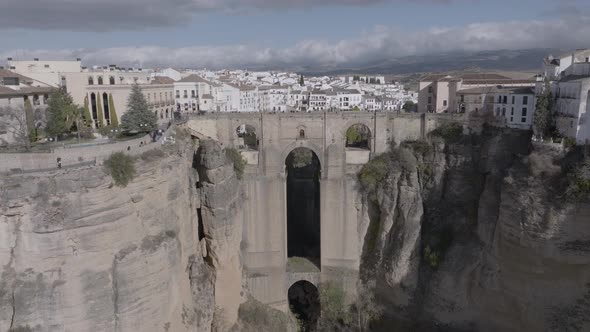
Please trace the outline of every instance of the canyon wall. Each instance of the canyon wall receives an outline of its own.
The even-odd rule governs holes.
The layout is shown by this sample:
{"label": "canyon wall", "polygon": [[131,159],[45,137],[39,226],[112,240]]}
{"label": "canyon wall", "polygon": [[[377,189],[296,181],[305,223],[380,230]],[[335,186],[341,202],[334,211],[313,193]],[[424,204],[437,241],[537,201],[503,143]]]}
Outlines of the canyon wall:
{"label": "canyon wall", "polygon": [[[587,198],[575,202],[564,198],[563,182],[568,180],[559,163],[565,157],[561,154],[554,162],[547,151],[531,152],[530,136],[528,132],[487,128],[482,135],[427,142],[407,142],[387,155],[388,171],[382,182],[366,191],[362,206],[365,228],[362,278],[365,283],[373,285],[379,303],[387,308],[381,318],[372,328],[378,331],[401,330],[458,331],[587,331],[590,327],[589,312],[590,262],[588,240],[590,236],[590,205]],[[546,164],[536,162],[532,159],[544,158]]]}
{"label": "canyon wall", "polygon": [[199,242],[197,209],[201,203],[196,185],[198,175],[191,165],[194,147],[169,148],[161,155],[147,155],[136,160],[137,176],[126,188],[113,186],[111,178],[99,167],[58,171],[34,175],[2,177],[0,197],[0,330],[45,331],[209,331],[213,317],[215,272],[203,259],[205,247]]}

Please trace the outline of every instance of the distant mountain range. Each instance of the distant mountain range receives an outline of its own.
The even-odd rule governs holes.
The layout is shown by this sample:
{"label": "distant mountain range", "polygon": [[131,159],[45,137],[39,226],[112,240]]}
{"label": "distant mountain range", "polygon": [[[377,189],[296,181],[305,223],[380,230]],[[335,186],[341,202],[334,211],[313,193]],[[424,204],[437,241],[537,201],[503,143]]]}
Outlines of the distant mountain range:
{"label": "distant mountain range", "polygon": [[541,71],[543,58],[549,54],[558,54],[560,50],[548,49],[527,49],[523,50],[503,50],[472,52],[459,52],[423,55],[386,59],[353,66],[342,66],[331,68],[302,67],[294,70],[309,75],[369,74],[379,74],[390,75],[433,72],[440,72],[470,70],[483,70],[488,71],[492,70],[509,71]]}

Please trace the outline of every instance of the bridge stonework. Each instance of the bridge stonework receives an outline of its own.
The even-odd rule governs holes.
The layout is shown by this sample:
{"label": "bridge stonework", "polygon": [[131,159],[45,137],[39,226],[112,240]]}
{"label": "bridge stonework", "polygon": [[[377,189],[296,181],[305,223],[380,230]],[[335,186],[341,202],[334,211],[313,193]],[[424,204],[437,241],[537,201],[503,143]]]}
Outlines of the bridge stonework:
{"label": "bridge stonework", "polygon": [[[294,282],[304,279],[316,284],[329,280],[338,282],[350,293],[354,293],[359,270],[363,239],[368,224],[361,207],[361,201],[356,175],[364,163],[374,156],[386,151],[392,142],[398,144],[403,141],[419,139],[442,123],[450,121],[465,122],[464,118],[447,115],[352,112],[333,113],[219,113],[196,117],[189,120],[187,124],[195,136],[212,138],[229,147],[236,147],[238,140],[236,129],[243,124],[254,126],[259,143],[258,151],[242,151],[248,161],[243,181],[247,198],[243,215],[242,258],[251,294],[260,301],[284,310],[288,308],[287,291]],[[305,147],[314,151],[320,160],[321,168],[320,192],[321,272],[297,273],[287,272],[287,202],[285,161],[289,153],[297,147]],[[370,151],[349,150],[345,146],[345,135],[348,128],[357,123],[366,125],[371,131]]]}

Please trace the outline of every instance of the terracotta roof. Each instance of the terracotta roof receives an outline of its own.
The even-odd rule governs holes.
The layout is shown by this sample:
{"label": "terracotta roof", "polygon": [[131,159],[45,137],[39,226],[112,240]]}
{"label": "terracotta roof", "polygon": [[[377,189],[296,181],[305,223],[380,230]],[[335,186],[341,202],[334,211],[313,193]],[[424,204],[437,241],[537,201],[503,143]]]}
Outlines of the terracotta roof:
{"label": "terracotta roof", "polygon": [[163,76],[157,76],[152,79],[151,84],[171,84],[175,82],[172,78],[167,77]]}
{"label": "terracotta roof", "polygon": [[23,87],[17,90],[2,86],[0,86],[0,95],[3,96],[20,96],[34,94],[41,94],[50,93],[53,89],[54,88],[44,87]]}
{"label": "terracotta roof", "polygon": [[210,84],[210,82],[206,80],[195,74],[192,74],[178,81],[179,82],[186,82],[201,83],[205,83]]}

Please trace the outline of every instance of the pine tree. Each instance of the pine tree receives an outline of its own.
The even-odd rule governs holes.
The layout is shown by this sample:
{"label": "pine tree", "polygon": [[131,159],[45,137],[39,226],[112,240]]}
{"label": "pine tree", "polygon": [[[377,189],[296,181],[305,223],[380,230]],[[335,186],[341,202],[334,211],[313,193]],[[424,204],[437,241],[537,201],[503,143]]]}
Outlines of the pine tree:
{"label": "pine tree", "polygon": [[47,119],[46,132],[52,136],[58,136],[69,132],[71,128],[73,115],[77,112],[77,108],[74,104],[71,96],[62,88],[51,93],[48,103],[47,112]]}
{"label": "pine tree", "polygon": [[550,89],[550,83],[546,80],[543,86],[542,94],[538,97],[536,106],[536,110],[534,115],[533,122],[535,134],[542,138],[551,135],[551,134],[555,127],[554,119],[553,102],[553,98]]}
{"label": "pine tree", "polygon": [[304,77],[302,73],[300,76],[300,78],[299,82],[300,86],[304,86]]}
{"label": "pine tree", "polygon": [[121,118],[121,125],[124,130],[129,131],[143,132],[155,130],[157,125],[157,116],[148,109],[148,105],[139,85],[135,84],[128,99],[127,107],[127,111]]}
{"label": "pine tree", "polygon": [[109,100],[108,98],[109,106],[109,113],[110,111],[109,117],[111,122],[111,126],[116,127],[120,126],[119,125],[118,119],[116,113],[113,99],[112,94],[109,94]]}
{"label": "pine tree", "polygon": [[104,126],[104,114],[102,106],[101,96],[102,95],[98,94],[96,100],[97,98],[97,107],[98,127],[101,128]]}
{"label": "pine tree", "polygon": [[84,99],[83,117],[84,119],[85,125],[88,127],[92,127],[92,119],[89,107],[88,95]]}

